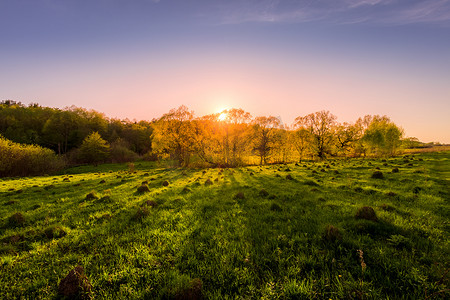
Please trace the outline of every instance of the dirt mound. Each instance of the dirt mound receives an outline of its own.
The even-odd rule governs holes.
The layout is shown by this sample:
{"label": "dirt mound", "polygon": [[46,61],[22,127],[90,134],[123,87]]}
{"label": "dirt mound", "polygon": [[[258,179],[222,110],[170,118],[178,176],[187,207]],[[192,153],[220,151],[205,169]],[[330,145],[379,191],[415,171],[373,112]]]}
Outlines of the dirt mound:
{"label": "dirt mound", "polygon": [[244,193],[242,192],[238,192],[234,197],[234,199],[244,199],[245,197]]}
{"label": "dirt mound", "polygon": [[261,192],[260,190],[259,194],[261,197],[265,197],[269,195],[269,194],[265,189],[261,189]]}
{"label": "dirt mound", "polygon": [[177,292],[174,298],[176,300],[198,300],[203,299],[202,290],[202,284],[203,286],[202,280],[198,278],[193,278],[195,279],[192,279],[187,287],[182,289]]}
{"label": "dirt mound", "polygon": [[62,279],[58,287],[58,294],[69,299],[87,299],[91,298],[92,287],[88,280],[88,279],[84,273],[83,267],[77,266],[69,272],[66,277]]}
{"label": "dirt mound", "polygon": [[371,178],[376,179],[383,179],[384,177],[383,173],[380,171],[375,171],[371,176]]}
{"label": "dirt mound", "polygon": [[95,200],[99,199],[99,197],[95,191],[92,191],[86,195],[85,199],[88,200]]}
{"label": "dirt mound", "polygon": [[323,236],[324,240],[328,241],[333,242],[337,240],[341,240],[342,238],[341,234],[338,228],[332,225],[327,225],[323,234]]}
{"label": "dirt mound", "polygon": [[153,200],[148,200],[146,201],[145,201],[143,205],[147,206],[156,207],[158,204]]}
{"label": "dirt mound", "polygon": [[151,191],[150,190],[148,186],[149,185],[143,184],[137,188],[137,192],[139,193],[143,193]]}
{"label": "dirt mound", "polygon": [[378,219],[373,208],[368,206],[363,207],[359,208],[355,215],[355,218],[358,219],[363,219],[367,220],[374,221],[376,222]]}
{"label": "dirt mound", "polygon": [[25,221],[25,218],[23,214],[19,212],[16,213],[12,215],[8,218],[8,224],[13,227],[20,226],[24,225]]}

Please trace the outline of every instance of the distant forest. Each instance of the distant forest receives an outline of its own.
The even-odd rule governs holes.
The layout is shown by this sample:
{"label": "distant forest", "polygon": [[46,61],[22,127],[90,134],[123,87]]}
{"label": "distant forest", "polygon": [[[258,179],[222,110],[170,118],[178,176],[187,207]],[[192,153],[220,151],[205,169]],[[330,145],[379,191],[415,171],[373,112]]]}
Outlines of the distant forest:
{"label": "distant forest", "polygon": [[[44,172],[43,170],[29,171],[23,157],[32,152],[37,157],[46,156],[48,161],[51,152],[58,161],[54,167],[88,163],[115,162],[127,162],[139,159],[156,160],[167,160],[178,166],[215,166],[230,167],[252,164],[299,162],[305,159],[324,159],[333,157],[388,156],[396,155],[402,148],[420,147],[424,144],[413,138],[403,138],[403,130],[386,116],[365,116],[352,123],[339,123],[336,116],[328,111],[321,111],[297,117],[293,125],[282,124],[278,118],[271,116],[253,117],[242,109],[232,109],[219,113],[198,117],[186,107],[182,106],[165,114],[161,118],[150,121],[134,121],[109,118],[102,113],[73,106],[62,109],[46,107],[33,103],[27,106],[19,102],[4,99],[0,104],[0,159],[4,162],[0,168],[0,176],[19,175]],[[23,161],[22,171],[19,163],[14,163],[16,171],[7,170],[5,163],[9,160],[11,166],[12,161]],[[38,158],[28,159],[27,164],[31,164]],[[44,162],[42,168],[46,169]]]}

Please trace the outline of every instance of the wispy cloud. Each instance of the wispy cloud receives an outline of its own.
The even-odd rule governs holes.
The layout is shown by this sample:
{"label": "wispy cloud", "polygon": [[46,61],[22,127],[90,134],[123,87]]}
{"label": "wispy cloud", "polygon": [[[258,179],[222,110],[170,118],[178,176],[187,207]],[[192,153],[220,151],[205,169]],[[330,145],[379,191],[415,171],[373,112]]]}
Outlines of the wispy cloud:
{"label": "wispy cloud", "polygon": [[334,23],[360,23],[393,24],[432,23],[450,26],[450,0],[336,0],[332,1],[326,0],[301,0],[297,1],[287,0],[230,0],[225,2],[221,1],[216,6],[220,22],[224,24],[231,24],[249,22],[301,22],[320,21]]}

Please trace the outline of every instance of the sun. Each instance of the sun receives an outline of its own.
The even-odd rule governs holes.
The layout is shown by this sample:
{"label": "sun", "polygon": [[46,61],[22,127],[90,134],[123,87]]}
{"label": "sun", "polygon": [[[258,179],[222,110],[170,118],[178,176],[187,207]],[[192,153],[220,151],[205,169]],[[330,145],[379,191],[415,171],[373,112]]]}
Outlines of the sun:
{"label": "sun", "polygon": [[218,120],[221,121],[225,121],[228,115],[227,115],[226,111],[223,111],[223,113],[222,111],[218,117]]}

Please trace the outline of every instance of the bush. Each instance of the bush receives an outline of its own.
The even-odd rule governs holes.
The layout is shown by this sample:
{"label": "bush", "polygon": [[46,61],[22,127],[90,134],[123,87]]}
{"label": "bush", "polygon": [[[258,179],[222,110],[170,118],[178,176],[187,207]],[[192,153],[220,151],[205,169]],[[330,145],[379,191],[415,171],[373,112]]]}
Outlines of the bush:
{"label": "bush", "polygon": [[79,149],[80,160],[85,163],[92,163],[97,164],[101,162],[105,162],[108,157],[109,157],[110,153],[109,154],[110,147],[105,140],[103,140],[98,132],[93,132],[83,140],[83,142]]}
{"label": "bush", "polygon": [[52,173],[63,168],[65,164],[63,160],[55,154],[52,150],[35,145],[28,145],[15,143],[0,136],[0,177],[25,176],[39,175]]}
{"label": "bush", "polygon": [[110,153],[110,157],[112,162],[116,163],[120,163],[136,161],[138,157],[138,155],[127,147],[127,144],[123,141],[119,139],[119,140],[111,144]]}

